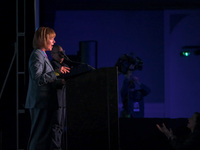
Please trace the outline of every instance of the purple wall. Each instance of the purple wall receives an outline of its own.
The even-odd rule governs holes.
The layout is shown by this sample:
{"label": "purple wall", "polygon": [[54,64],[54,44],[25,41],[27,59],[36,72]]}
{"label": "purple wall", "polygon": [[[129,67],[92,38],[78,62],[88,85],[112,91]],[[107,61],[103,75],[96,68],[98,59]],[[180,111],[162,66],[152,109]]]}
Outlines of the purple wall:
{"label": "purple wall", "polygon": [[[79,41],[97,40],[98,44],[98,68],[114,66],[117,60],[122,54],[127,53],[134,52],[136,56],[140,57],[144,63],[143,71],[137,71],[136,73],[142,82],[151,88],[152,92],[144,99],[145,103],[145,117],[187,117],[195,110],[189,109],[185,112],[182,106],[187,106],[188,98],[190,94],[186,97],[181,94],[182,92],[186,95],[188,88],[190,92],[199,89],[197,76],[199,75],[197,67],[190,68],[190,63],[192,66],[197,65],[199,57],[182,59],[179,54],[180,47],[190,44],[200,45],[198,42],[200,38],[198,33],[200,33],[198,27],[200,21],[196,22],[185,21],[183,26],[180,25],[182,17],[184,21],[185,14],[180,16],[171,17],[171,12],[159,10],[145,11],[127,11],[101,10],[69,11],[65,11],[56,11],[54,26],[54,28],[57,34],[56,40],[66,51],[66,55],[76,55],[79,49]],[[196,111],[199,107],[196,105],[199,95],[193,94],[192,100],[196,99],[194,103],[190,103],[190,108],[196,107]],[[120,90],[124,77],[119,74],[119,90]],[[189,29],[188,31],[188,25],[192,31],[195,31],[192,37]],[[119,94],[119,110],[121,107],[121,100]],[[181,61],[184,59],[185,64],[182,66]],[[190,59],[197,62],[193,62],[185,59]],[[185,69],[185,65],[187,65],[189,70]],[[186,39],[181,40],[182,36]],[[178,64],[176,60],[181,63]],[[188,16],[189,11],[186,16]]]}
{"label": "purple wall", "polygon": [[[166,25],[165,32],[165,63],[166,70],[165,77],[165,87],[166,91],[165,93],[166,115],[173,118],[182,117],[190,117],[194,111],[200,111],[200,78],[199,80],[200,75],[200,71],[199,67],[200,63],[200,55],[194,55],[194,50],[196,49],[191,49],[192,53],[190,57],[180,57],[181,48],[184,46],[200,46],[200,11],[166,11],[165,18]],[[171,25],[175,23],[172,27]]]}

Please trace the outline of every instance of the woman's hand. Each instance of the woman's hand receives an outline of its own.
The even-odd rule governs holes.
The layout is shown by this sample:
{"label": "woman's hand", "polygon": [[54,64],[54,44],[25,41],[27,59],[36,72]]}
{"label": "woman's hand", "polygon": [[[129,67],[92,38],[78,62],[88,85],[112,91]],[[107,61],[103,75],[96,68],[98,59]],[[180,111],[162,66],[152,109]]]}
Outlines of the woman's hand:
{"label": "woman's hand", "polygon": [[70,72],[70,68],[65,66],[62,66],[61,68],[60,66],[59,73],[65,74]]}

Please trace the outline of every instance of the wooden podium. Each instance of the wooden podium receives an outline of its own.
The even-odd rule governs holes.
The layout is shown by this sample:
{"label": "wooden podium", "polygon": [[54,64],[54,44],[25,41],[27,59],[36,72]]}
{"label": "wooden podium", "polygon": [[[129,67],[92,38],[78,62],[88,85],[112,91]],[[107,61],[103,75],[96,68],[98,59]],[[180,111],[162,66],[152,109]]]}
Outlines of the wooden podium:
{"label": "wooden podium", "polygon": [[66,90],[67,112],[67,128],[66,132],[67,138],[67,150],[119,150],[119,130],[118,107],[118,79],[117,68],[113,67],[107,68],[101,68],[81,75],[67,80]]}

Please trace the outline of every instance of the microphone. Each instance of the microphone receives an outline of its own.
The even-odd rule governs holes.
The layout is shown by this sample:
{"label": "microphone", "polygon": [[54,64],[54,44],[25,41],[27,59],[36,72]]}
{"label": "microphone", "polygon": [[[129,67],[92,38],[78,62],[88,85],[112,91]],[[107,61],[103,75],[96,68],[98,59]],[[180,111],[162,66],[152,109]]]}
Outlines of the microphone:
{"label": "microphone", "polygon": [[64,60],[70,67],[71,65],[70,69],[71,67],[74,68],[72,67],[83,66],[81,67],[86,66],[86,70],[95,70],[95,68],[94,68],[89,65],[85,63],[77,62],[70,60],[68,56],[67,57],[63,51],[60,51],[59,54],[60,57],[64,58]]}
{"label": "microphone", "polygon": [[67,57],[63,51],[60,51],[59,54],[60,57],[66,59],[67,61],[71,61],[72,62],[69,58],[68,55]]}
{"label": "microphone", "polygon": [[69,59],[69,57],[65,55],[66,54],[62,51],[60,51],[59,54],[60,57],[65,59],[63,60],[68,63],[67,64],[71,66],[71,67],[76,66],[81,64],[83,63],[73,61]]}
{"label": "microphone", "polygon": [[79,62],[71,61],[68,56],[67,57],[63,51],[60,51],[59,54],[60,57],[63,58],[64,58],[64,63],[66,63],[70,68],[70,72],[69,74],[65,74],[64,77],[67,79],[68,78],[77,76],[90,71],[95,70],[95,68],[94,68],[89,65],[88,64]]}

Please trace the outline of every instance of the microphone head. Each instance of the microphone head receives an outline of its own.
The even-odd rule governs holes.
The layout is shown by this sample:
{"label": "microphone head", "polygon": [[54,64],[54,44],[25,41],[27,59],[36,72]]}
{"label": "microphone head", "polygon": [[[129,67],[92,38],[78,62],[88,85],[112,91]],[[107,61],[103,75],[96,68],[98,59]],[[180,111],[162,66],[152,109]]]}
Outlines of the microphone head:
{"label": "microphone head", "polygon": [[64,58],[65,56],[64,52],[62,51],[59,52],[59,57]]}
{"label": "microphone head", "polygon": [[68,56],[67,57],[63,51],[60,51],[59,54],[60,57],[63,58],[68,61],[71,61]]}
{"label": "microphone head", "polygon": [[62,51],[60,51],[59,54],[64,55],[66,54]]}

